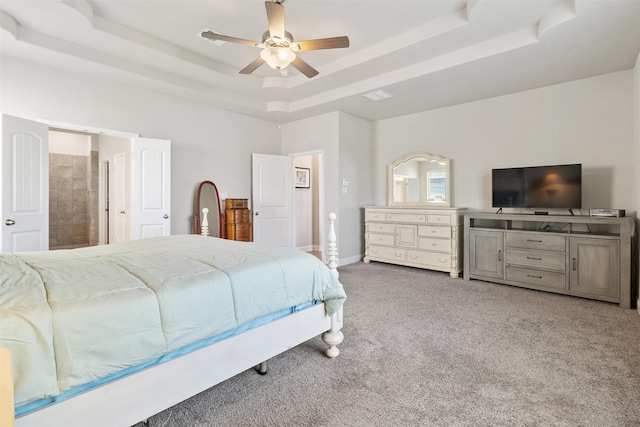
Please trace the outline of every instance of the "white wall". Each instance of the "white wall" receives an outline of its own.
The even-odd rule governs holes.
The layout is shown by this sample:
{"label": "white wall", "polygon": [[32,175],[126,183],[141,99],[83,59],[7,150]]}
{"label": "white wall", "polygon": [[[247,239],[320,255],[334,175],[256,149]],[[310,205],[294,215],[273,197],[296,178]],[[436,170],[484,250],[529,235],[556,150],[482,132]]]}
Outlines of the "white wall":
{"label": "white wall", "polygon": [[[372,124],[368,121],[338,112],[334,112],[282,125],[282,153],[301,153],[322,150],[324,159],[324,169],[325,207],[323,215],[325,224],[327,214],[332,211],[337,214],[336,228],[337,232],[339,256],[341,265],[361,260],[363,252],[363,226],[362,207],[372,202],[373,187],[371,177],[373,149]],[[342,192],[342,178],[348,179],[349,183],[346,194]]]}
{"label": "white wall", "polygon": [[3,56],[0,65],[0,104],[3,113],[31,119],[42,119],[135,133],[143,137],[172,140],[172,234],[190,234],[195,193],[198,183],[207,179],[215,182],[221,192],[229,197],[251,198],[251,153],[280,154],[280,132],[276,124],[130,86],[44,66],[34,63]]}
{"label": "white wall", "polygon": [[632,148],[633,142],[632,94],[633,71],[624,71],[529,91],[381,121],[375,123],[375,204],[386,204],[386,167],[388,163],[412,151],[424,151],[452,158],[452,205],[479,210],[491,210],[491,168],[571,163],[583,163],[583,208],[608,207],[624,209],[631,213],[638,207],[631,202],[634,189]]}
{"label": "white wall", "polygon": [[55,131],[49,131],[49,153],[54,153],[70,155],[85,156],[89,156],[92,145],[92,140],[91,135]]}
{"label": "white wall", "polygon": [[[330,113],[289,123],[282,125],[282,154],[322,152],[324,172],[323,176],[325,192],[324,207],[320,207],[322,219],[321,229],[324,234],[326,218],[329,212],[338,213],[338,194],[336,190],[338,179],[339,150],[338,113]],[[338,225],[339,225],[340,217],[338,216]]]}
{"label": "white wall", "polygon": [[[373,166],[373,126],[371,122],[340,112],[339,118],[340,144],[339,161],[339,181],[338,185],[339,197],[339,206],[338,217],[341,221],[338,235],[340,239],[338,243],[341,262],[348,263],[360,261],[364,253],[364,206],[371,205],[373,201],[373,175],[375,174]],[[343,179],[348,179],[348,185],[344,186]]]}
{"label": "white wall", "polygon": [[[172,234],[190,233],[195,188],[200,181],[212,180],[226,197],[251,198],[251,153],[282,154],[322,151],[324,156],[325,214],[332,211],[338,214],[338,235],[341,261],[362,255],[362,205],[386,204],[386,165],[411,151],[426,151],[452,158],[452,204],[480,210],[491,209],[490,168],[580,162],[584,167],[583,207],[612,207],[625,209],[631,214],[640,209],[640,190],[633,183],[634,163],[639,161],[638,137],[633,136],[634,122],[633,105],[638,89],[633,90],[638,68],[516,94],[371,123],[343,113],[335,112],[283,125],[281,131],[275,124],[137,88],[42,66],[21,60],[4,57],[0,65],[1,105],[3,113],[34,119],[38,118],[136,133],[144,137],[172,139]],[[342,194],[342,178],[350,179],[347,194]],[[635,142],[636,154],[630,156]]]}

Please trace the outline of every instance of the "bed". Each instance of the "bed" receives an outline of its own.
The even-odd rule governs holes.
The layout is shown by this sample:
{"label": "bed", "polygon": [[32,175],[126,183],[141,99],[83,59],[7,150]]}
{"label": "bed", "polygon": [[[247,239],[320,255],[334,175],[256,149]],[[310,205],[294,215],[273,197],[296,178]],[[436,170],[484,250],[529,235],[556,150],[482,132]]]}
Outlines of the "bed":
{"label": "bed", "polygon": [[337,275],[334,223],[335,215],[331,214],[329,224],[328,266],[313,256],[296,250],[195,235],[158,237],[117,244],[72,250],[0,255],[0,347],[10,348],[13,358],[13,378],[16,426],[132,425],[241,372],[261,364],[270,358],[320,334],[328,347],[326,355],[332,359],[339,354],[337,347],[342,341],[342,305],[346,297]]}

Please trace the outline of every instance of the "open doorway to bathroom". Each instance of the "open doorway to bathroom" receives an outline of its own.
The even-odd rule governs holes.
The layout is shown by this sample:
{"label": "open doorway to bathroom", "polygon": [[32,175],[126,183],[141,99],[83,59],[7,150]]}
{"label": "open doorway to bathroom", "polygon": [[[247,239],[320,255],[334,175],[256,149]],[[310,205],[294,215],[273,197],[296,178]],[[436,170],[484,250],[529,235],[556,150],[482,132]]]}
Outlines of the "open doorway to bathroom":
{"label": "open doorway to bathroom", "polygon": [[49,246],[50,250],[93,246],[98,244],[98,144],[97,135],[80,132],[51,128],[49,132]]}

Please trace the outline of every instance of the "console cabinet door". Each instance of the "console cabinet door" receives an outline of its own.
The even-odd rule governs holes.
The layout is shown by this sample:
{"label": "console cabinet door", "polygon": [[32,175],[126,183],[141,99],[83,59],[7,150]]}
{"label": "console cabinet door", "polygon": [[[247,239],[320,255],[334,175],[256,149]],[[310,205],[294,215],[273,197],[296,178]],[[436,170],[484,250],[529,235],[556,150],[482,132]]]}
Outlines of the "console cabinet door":
{"label": "console cabinet door", "polygon": [[470,274],[491,278],[502,279],[504,276],[504,237],[503,231],[484,231],[471,229],[469,233],[469,262]]}
{"label": "console cabinet door", "polygon": [[619,241],[615,239],[599,239],[575,237],[570,237],[570,290],[574,293],[580,293],[587,297],[605,297],[617,301],[619,297]]}

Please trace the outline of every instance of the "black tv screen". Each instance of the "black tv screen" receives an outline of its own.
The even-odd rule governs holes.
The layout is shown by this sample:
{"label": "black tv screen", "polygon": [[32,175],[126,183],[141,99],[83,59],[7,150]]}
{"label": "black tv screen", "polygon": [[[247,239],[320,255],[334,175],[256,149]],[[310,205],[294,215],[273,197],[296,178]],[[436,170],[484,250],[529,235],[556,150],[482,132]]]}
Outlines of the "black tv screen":
{"label": "black tv screen", "polygon": [[492,169],[492,206],[503,208],[507,207],[516,208],[549,208],[580,209],[582,205],[582,164],[571,164],[569,165],[560,165],[496,169]]}

